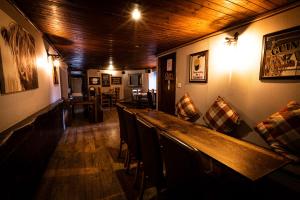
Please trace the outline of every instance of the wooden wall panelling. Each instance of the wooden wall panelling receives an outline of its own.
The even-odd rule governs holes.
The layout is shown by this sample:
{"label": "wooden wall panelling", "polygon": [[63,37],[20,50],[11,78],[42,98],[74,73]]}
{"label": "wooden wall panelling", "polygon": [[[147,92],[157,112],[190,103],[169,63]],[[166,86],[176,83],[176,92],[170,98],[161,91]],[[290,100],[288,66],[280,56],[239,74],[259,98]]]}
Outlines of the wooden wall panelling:
{"label": "wooden wall panelling", "polygon": [[0,134],[6,135],[7,137],[0,141],[0,183],[1,199],[27,199],[31,198],[47,165],[48,160],[55,148],[63,132],[62,102],[51,106],[41,111],[19,123],[14,127]]}

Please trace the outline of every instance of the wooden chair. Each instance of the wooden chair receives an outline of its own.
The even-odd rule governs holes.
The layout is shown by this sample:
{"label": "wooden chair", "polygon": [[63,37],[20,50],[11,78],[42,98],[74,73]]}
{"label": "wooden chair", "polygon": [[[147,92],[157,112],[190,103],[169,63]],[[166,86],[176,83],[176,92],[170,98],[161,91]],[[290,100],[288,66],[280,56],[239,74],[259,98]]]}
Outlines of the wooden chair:
{"label": "wooden chair", "polygon": [[143,164],[142,177],[141,185],[140,190],[139,199],[143,199],[144,190],[146,185],[150,185],[145,182],[155,186],[157,190],[158,195],[163,187],[164,178],[163,173],[163,164],[161,156],[160,149],[159,139],[157,134],[156,129],[147,123],[140,119],[137,119],[137,127],[140,144],[141,154],[141,159]]}
{"label": "wooden chair", "polygon": [[130,170],[130,166],[132,158],[135,158],[137,161],[137,167],[135,176],[135,180],[134,184],[136,187],[137,181],[137,177],[139,176],[140,168],[141,154],[140,149],[140,145],[137,130],[136,122],[136,118],[135,114],[131,112],[125,108],[124,111],[124,120],[126,125],[125,125],[127,133],[128,139],[127,146],[128,144],[128,149],[126,157],[125,164],[126,171],[128,174]]}
{"label": "wooden chair", "polygon": [[149,108],[154,109],[155,107],[153,101],[153,97],[151,92],[149,91],[147,92],[147,96],[148,104]]}
{"label": "wooden chair", "polygon": [[203,192],[201,194],[202,185],[199,183],[205,182],[202,177],[201,171],[203,171],[196,158],[197,150],[166,134],[162,133],[160,136],[160,142],[163,147],[162,151],[165,165],[166,173],[166,179],[168,191],[170,199],[199,199],[199,197]]}
{"label": "wooden chair", "polygon": [[90,88],[89,86],[89,90],[88,97],[89,95],[89,100],[93,100],[94,99],[96,95],[96,91],[95,87],[91,86]]}
{"label": "wooden chair", "polygon": [[101,103],[102,107],[109,107],[110,105],[110,100],[109,96],[105,95],[107,94],[101,93]]}
{"label": "wooden chair", "polygon": [[114,90],[114,94],[112,98],[112,104],[115,105],[117,105],[115,104],[119,101],[120,97],[120,87],[115,87]]}
{"label": "wooden chair", "polygon": [[118,103],[116,104],[118,115],[119,120],[120,134],[120,144],[118,157],[121,158],[122,148],[123,144],[127,143],[128,142],[127,137],[128,139],[127,135],[126,124],[124,118],[124,109],[126,107]]}

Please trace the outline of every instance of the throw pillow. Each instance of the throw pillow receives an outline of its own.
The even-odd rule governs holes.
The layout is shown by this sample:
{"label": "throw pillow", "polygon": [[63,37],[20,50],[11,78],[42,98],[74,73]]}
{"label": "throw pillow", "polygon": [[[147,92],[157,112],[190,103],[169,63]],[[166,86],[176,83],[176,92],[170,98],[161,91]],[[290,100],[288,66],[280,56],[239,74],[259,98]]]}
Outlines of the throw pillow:
{"label": "throw pillow", "polygon": [[179,118],[189,121],[194,122],[199,119],[201,114],[195,106],[190,96],[186,93],[181,98],[176,104],[177,113]]}
{"label": "throw pillow", "polygon": [[239,123],[239,115],[226,103],[224,99],[219,96],[216,100],[211,106],[203,117],[204,122],[211,128],[215,130],[226,134],[230,134],[236,127]]}
{"label": "throw pillow", "polygon": [[296,162],[300,162],[300,104],[294,101],[290,101],[284,108],[268,117],[268,118],[257,124],[255,129],[266,141],[275,151],[292,160]]}

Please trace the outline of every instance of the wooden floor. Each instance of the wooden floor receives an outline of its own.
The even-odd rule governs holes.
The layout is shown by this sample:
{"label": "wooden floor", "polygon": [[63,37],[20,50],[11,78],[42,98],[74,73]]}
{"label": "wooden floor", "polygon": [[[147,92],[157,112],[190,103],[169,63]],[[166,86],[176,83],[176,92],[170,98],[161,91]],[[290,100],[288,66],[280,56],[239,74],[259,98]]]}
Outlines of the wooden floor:
{"label": "wooden floor", "polygon": [[49,162],[48,166],[37,192],[35,198],[44,200],[51,199],[78,200],[86,199],[111,200],[136,199],[137,195],[137,191],[133,187],[134,172],[130,175],[126,174],[123,165],[122,159],[118,159],[119,137],[119,128],[117,111],[113,108],[108,110],[104,111],[104,122],[95,124],[90,124],[82,118],[73,121],[72,126],[66,130]]}

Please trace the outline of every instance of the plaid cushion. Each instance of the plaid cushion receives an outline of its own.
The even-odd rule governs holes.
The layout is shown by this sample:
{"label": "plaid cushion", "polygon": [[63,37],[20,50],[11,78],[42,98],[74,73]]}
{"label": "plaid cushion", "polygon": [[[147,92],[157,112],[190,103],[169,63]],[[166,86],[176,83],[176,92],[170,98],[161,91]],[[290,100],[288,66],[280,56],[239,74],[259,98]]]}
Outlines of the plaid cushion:
{"label": "plaid cushion", "polygon": [[180,100],[176,103],[176,107],[178,116],[179,117],[185,120],[193,122],[200,118],[201,113],[198,110],[195,106],[189,95],[187,93],[183,95]]}
{"label": "plaid cushion", "polygon": [[224,99],[219,96],[206,113],[203,117],[204,122],[211,128],[218,131],[226,134],[230,134],[236,127],[239,123],[239,116],[224,100]]}
{"label": "plaid cushion", "polygon": [[255,128],[255,129],[266,141],[275,151],[292,160],[299,162],[300,160],[300,104],[294,101],[292,101],[287,104],[287,106],[278,112],[274,113],[265,120],[259,123]]}

